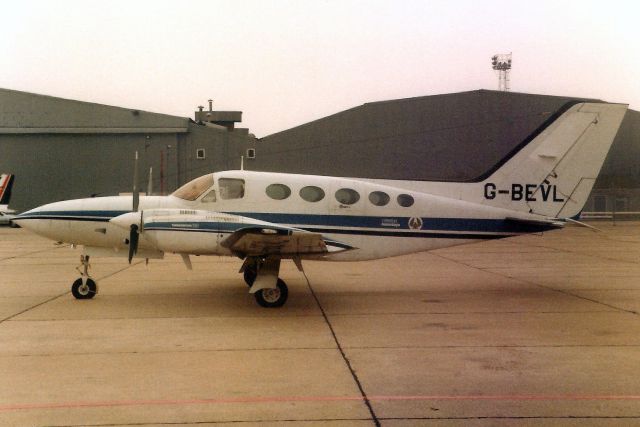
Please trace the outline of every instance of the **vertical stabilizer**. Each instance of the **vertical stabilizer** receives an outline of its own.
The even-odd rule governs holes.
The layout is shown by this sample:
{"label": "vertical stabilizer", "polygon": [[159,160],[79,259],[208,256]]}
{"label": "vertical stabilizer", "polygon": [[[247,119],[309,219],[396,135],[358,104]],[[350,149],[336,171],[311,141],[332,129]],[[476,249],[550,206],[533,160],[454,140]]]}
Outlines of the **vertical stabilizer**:
{"label": "vertical stabilizer", "polygon": [[0,174],[0,210],[7,211],[11,196],[12,187],[13,185],[15,176],[11,174]]}
{"label": "vertical stabilizer", "polygon": [[602,103],[580,103],[570,107],[482,182],[484,194],[483,204],[542,215],[549,217],[569,218],[579,214],[585,204],[615,137],[627,109],[627,105]]}

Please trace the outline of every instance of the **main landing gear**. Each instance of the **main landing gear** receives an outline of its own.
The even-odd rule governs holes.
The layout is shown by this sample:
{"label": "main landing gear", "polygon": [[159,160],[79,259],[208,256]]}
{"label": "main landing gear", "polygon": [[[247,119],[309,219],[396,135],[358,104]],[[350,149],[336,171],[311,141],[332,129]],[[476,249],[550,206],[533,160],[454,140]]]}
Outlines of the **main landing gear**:
{"label": "main landing gear", "polygon": [[286,302],[288,297],[288,288],[285,282],[278,277],[280,263],[280,259],[268,258],[264,259],[256,258],[247,258],[242,268],[243,277],[245,281],[250,288],[250,293],[253,293],[257,303],[261,306],[267,308],[274,308],[283,306]]}
{"label": "main landing gear", "polygon": [[258,290],[254,295],[257,303],[261,306],[267,308],[271,308],[280,307],[284,305],[288,297],[288,288],[286,284],[282,279],[278,278],[276,284],[276,288],[267,288]]}
{"label": "main landing gear", "polygon": [[[74,281],[71,288],[71,292],[76,299],[92,299],[98,291],[97,283],[89,276],[88,271],[90,266],[89,261],[89,256],[81,255],[81,265],[75,269],[81,274],[81,277]],[[83,270],[79,270],[82,266]]]}

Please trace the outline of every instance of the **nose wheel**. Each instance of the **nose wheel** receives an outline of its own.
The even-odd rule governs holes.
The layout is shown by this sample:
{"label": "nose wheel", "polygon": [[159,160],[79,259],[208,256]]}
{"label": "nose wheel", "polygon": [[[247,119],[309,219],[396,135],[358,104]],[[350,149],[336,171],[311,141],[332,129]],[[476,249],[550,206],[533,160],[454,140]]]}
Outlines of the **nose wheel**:
{"label": "nose wheel", "polygon": [[97,284],[89,275],[88,271],[90,266],[89,261],[89,256],[81,255],[81,265],[75,269],[81,274],[81,277],[74,281],[71,288],[72,295],[77,299],[91,299],[97,294],[98,290]]}
{"label": "nose wheel", "polygon": [[94,297],[97,292],[97,286],[96,282],[92,279],[88,277],[82,277],[75,280],[72,286],[71,290],[73,295],[76,299],[90,299]]}

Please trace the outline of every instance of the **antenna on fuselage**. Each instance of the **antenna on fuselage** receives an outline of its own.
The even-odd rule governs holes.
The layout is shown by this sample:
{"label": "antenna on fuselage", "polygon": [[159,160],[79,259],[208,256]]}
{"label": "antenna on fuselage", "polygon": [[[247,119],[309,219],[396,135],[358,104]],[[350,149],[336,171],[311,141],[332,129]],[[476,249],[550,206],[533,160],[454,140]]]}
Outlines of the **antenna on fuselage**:
{"label": "antenna on fuselage", "polygon": [[245,156],[241,156],[241,161],[240,170],[242,170],[243,172],[244,168],[243,163],[244,157]]}

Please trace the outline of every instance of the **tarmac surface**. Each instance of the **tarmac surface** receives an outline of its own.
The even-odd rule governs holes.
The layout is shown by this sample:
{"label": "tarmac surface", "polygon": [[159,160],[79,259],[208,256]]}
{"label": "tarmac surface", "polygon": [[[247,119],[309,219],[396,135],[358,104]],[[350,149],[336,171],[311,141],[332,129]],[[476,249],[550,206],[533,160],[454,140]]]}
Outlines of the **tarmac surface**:
{"label": "tarmac surface", "polygon": [[0,425],[55,426],[100,425],[189,425],[456,426],[558,425],[581,426],[640,425],[640,222],[597,223],[603,232],[572,226],[555,232],[480,243],[390,259],[357,263],[305,263],[306,277],[285,261],[281,276],[289,283],[289,302],[281,309],[259,308],[238,273],[240,260],[194,257],[194,271],[187,271],[178,256],[129,266],[124,258],[93,258],[91,274],[100,284],[100,294],[92,300],[76,300],[69,294],[80,252],[48,241],[21,229],[0,228]]}

